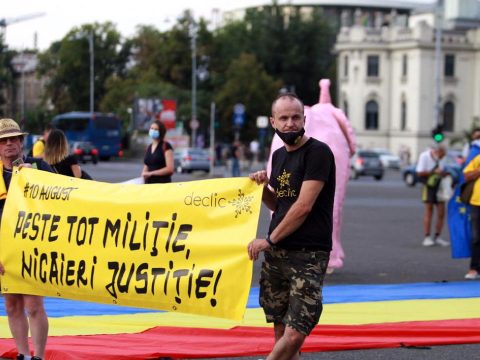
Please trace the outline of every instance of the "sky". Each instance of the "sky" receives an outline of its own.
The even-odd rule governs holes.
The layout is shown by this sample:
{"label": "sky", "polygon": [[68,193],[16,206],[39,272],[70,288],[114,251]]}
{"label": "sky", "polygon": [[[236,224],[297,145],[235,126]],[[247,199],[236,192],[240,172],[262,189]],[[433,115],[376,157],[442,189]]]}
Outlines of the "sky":
{"label": "sky", "polygon": [[117,25],[117,30],[124,36],[128,37],[134,35],[137,25],[152,25],[161,30],[165,30],[172,26],[185,9],[192,9],[196,18],[201,16],[208,20],[212,19],[213,9],[230,10],[266,3],[265,1],[255,0],[138,0],[131,1],[119,0],[84,0],[80,1],[64,0],[0,0],[0,19],[15,19],[34,14],[44,14],[41,16],[17,22],[6,27],[6,42],[9,47],[18,50],[34,47],[35,32],[37,36],[37,42],[39,50],[46,50],[52,42],[60,40],[74,27],[89,23],[110,21]]}
{"label": "sky", "polygon": [[[269,0],[138,0],[131,1],[119,0],[84,0],[80,1],[64,0],[0,0],[0,21],[4,19],[16,19],[35,14],[42,14],[41,16],[17,22],[6,27],[6,42],[9,47],[20,51],[26,48],[34,48],[35,33],[37,36],[37,44],[40,51],[48,48],[52,42],[60,40],[74,27],[89,23],[110,21],[117,25],[117,30],[124,36],[129,37],[135,33],[137,24],[152,25],[161,31],[166,30],[173,25],[185,9],[192,9],[196,18],[201,16],[208,20],[213,19],[213,10],[217,8],[221,11],[242,8],[249,6],[270,3]],[[432,0],[415,0],[417,2],[434,1]],[[287,0],[282,0],[278,3],[290,2]]]}

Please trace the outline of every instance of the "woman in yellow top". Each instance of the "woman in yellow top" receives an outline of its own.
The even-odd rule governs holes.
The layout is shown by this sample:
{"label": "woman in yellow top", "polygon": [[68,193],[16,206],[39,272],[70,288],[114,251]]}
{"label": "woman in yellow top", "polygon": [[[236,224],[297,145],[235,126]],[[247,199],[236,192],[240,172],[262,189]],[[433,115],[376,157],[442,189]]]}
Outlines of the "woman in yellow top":
{"label": "woman in yellow top", "polygon": [[471,242],[471,256],[470,269],[464,277],[471,280],[480,279],[480,181],[477,180],[480,178],[480,154],[470,161],[463,171],[465,180],[466,182],[475,181],[473,192],[470,201],[471,209],[470,214],[472,235]]}
{"label": "woman in yellow top", "polygon": [[51,131],[54,129],[53,125],[49,124],[47,124],[43,132],[43,136],[36,141],[33,146],[32,151],[32,156],[38,158],[43,158],[44,156],[45,144]]}

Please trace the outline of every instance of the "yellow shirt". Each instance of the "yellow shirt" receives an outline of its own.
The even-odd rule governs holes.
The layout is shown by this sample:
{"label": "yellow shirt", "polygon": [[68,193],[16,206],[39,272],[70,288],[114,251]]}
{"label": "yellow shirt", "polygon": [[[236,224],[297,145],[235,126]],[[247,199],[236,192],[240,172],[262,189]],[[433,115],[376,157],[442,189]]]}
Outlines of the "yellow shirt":
{"label": "yellow shirt", "polygon": [[[471,205],[480,206],[480,182],[478,177],[475,181],[475,183],[472,195],[470,202]],[[464,174],[471,171],[480,169],[480,155],[478,155],[473,159],[468,163],[468,164],[463,170]]]}
{"label": "yellow shirt", "polygon": [[43,138],[37,140],[33,146],[32,153],[33,157],[39,157],[43,156],[45,146],[45,142]]}

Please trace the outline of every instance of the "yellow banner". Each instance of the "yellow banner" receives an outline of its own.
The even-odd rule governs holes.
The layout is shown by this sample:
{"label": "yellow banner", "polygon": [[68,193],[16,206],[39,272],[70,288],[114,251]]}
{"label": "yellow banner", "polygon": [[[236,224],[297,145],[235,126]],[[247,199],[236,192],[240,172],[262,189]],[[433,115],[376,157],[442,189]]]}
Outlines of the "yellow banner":
{"label": "yellow banner", "polygon": [[111,184],[68,177],[26,168],[14,171],[3,215],[0,234],[0,262],[4,263],[5,273],[1,280],[2,292],[33,294],[204,315],[241,321],[247,303],[252,273],[252,263],[248,258],[247,243],[256,236],[260,209],[262,188],[248,178],[216,179],[178,183],[151,185]]}

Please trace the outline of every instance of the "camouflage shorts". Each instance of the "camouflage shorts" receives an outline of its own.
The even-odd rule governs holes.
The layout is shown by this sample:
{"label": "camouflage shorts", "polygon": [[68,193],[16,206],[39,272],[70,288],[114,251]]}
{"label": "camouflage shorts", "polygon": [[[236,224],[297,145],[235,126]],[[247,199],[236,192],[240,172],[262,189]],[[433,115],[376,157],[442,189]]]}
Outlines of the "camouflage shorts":
{"label": "camouflage shorts", "polygon": [[318,322],[323,309],[322,302],[322,288],[330,253],[323,251],[294,251],[275,248],[271,248],[265,252],[265,260],[262,265],[260,284],[260,304],[264,310],[267,322],[282,323],[291,327],[304,335],[309,335]]}

